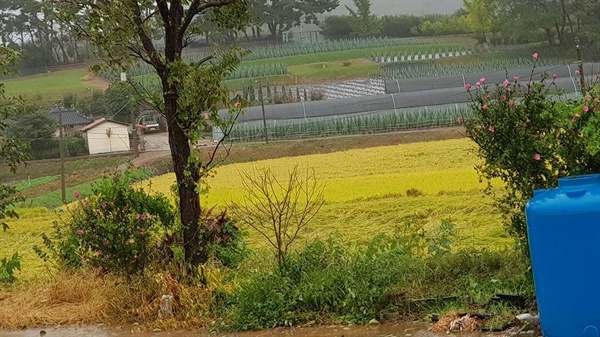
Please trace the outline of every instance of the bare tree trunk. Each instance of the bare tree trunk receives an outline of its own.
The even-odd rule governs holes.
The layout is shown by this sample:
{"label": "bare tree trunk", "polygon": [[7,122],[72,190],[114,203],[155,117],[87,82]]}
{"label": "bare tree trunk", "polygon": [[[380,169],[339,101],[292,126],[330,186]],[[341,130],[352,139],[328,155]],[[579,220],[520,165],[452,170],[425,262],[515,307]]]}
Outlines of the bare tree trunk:
{"label": "bare tree trunk", "polygon": [[555,28],[559,42],[559,45],[563,45],[564,43],[564,35],[563,33],[564,27],[561,29],[558,22],[556,20],[555,22]]}
{"label": "bare tree trunk", "polygon": [[269,30],[271,34],[271,38],[275,40],[277,39],[278,33],[278,26],[277,24],[273,22],[269,22],[268,25]]}
{"label": "bare tree trunk", "polygon": [[64,63],[68,63],[69,61],[69,57],[66,51],[64,44],[64,36],[63,27],[62,22],[59,28],[60,32],[60,37],[58,40],[59,46],[62,53]]}

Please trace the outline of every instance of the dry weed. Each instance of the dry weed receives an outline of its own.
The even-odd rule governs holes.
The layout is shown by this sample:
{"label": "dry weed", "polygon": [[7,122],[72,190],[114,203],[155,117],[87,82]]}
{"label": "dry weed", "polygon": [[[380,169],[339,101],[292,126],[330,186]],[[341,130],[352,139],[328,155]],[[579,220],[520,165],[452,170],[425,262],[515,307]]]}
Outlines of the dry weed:
{"label": "dry weed", "polygon": [[132,309],[142,307],[152,295],[152,291],[144,290],[138,292],[122,278],[111,276],[98,277],[91,273],[84,272],[75,274],[63,273],[57,273],[49,282],[23,285],[11,289],[0,296],[0,328],[8,329],[63,324],[72,324],[117,323],[140,317],[138,310]]}
{"label": "dry weed", "polygon": [[444,316],[440,318],[440,320],[431,326],[427,331],[434,333],[445,333],[457,331],[464,332],[473,332],[480,331],[482,327],[482,320],[476,316],[464,315],[460,315],[456,313],[449,313]]}

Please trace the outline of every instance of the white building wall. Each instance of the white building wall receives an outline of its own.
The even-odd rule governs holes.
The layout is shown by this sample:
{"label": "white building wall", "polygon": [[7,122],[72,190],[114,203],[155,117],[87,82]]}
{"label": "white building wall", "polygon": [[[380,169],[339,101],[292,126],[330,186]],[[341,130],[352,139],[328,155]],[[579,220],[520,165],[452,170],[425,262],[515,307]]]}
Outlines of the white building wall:
{"label": "white building wall", "polygon": [[108,121],[86,131],[86,136],[88,145],[89,153],[92,154],[116,152],[129,151],[130,147],[128,130],[128,126]]}

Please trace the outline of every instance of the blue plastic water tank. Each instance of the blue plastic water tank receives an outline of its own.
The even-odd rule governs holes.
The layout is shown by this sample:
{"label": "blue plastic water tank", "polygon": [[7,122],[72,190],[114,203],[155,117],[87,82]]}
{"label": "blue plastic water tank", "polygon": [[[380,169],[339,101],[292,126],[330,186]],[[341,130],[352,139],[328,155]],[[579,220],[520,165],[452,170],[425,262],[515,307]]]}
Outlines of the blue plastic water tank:
{"label": "blue plastic water tank", "polygon": [[559,186],[555,189],[535,191],[533,199],[529,201],[526,208],[527,224],[532,266],[541,327],[544,337],[600,337],[600,173],[559,179]]}

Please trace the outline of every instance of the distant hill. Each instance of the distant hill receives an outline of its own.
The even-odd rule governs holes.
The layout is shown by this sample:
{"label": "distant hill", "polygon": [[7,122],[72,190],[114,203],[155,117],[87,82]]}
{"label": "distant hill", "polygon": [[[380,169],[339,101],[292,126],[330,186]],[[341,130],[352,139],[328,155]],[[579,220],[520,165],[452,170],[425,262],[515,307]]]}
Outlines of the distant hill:
{"label": "distant hill", "polygon": [[[390,15],[413,14],[417,15],[430,14],[450,14],[463,6],[463,0],[371,0],[372,4],[372,12],[376,15]],[[340,0],[340,6],[331,14],[348,14],[345,5],[353,8],[353,0]]]}

